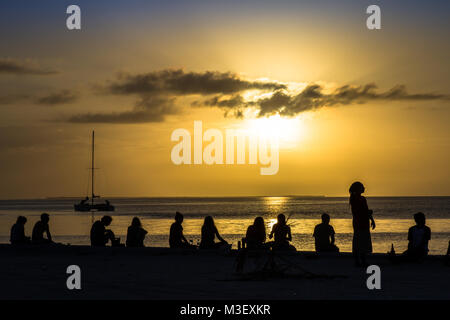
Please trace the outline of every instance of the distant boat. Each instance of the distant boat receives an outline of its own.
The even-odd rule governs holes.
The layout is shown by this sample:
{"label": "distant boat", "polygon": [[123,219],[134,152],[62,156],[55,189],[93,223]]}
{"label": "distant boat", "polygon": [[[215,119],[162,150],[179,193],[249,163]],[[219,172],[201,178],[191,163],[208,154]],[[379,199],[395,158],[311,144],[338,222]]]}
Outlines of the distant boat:
{"label": "distant boat", "polygon": [[100,198],[100,196],[94,194],[94,172],[95,168],[94,164],[95,156],[94,158],[95,152],[95,133],[93,130],[92,135],[92,152],[91,159],[92,163],[91,170],[91,178],[92,182],[91,189],[91,198],[87,197],[79,202],[78,204],[74,204],[74,210],[82,212],[97,211],[114,211],[115,207],[107,200],[103,203],[94,203],[94,198]]}

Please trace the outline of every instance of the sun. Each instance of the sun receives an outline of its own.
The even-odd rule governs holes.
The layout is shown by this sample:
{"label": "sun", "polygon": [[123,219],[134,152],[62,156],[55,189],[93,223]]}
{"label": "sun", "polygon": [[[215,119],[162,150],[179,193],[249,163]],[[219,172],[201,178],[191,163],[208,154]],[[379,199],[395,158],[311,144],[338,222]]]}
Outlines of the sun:
{"label": "sun", "polygon": [[247,120],[247,126],[250,133],[256,135],[261,138],[278,138],[280,145],[285,145],[295,143],[297,143],[304,134],[305,128],[303,123],[300,118],[284,118],[279,115],[274,115],[269,117],[265,117]]}

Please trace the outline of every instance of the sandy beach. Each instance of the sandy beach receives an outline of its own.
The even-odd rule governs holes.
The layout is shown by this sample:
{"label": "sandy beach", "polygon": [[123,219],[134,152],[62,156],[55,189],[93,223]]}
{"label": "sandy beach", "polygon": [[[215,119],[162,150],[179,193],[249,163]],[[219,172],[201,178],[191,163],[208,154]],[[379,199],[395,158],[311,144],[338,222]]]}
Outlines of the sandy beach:
{"label": "sandy beach", "polygon": [[[295,267],[289,269],[284,277],[257,277],[248,275],[255,267],[258,262],[252,257],[248,258],[243,271],[248,276],[239,276],[234,273],[236,257],[236,250],[229,253],[213,252],[191,252],[175,251],[165,248],[129,248],[119,247],[93,248],[86,246],[51,246],[47,247],[33,246],[15,247],[0,244],[0,254],[2,261],[0,268],[1,280],[0,299],[175,299],[179,300],[196,299],[263,299],[267,300],[348,299],[450,299],[450,267],[444,265],[442,256],[430,256],[421,264],[392,265],[385,254],[375,254],[368,261],[381,267],[381,290],[368,290],[366,284],[367,275],[365,269],[354,267],[351,255],[347,253],[316,256],[310,252],[296,252],[275,256],[276,264],[297,266],[316,275],[325,277],[309,277]],[[76,264],[81,268],[81,290],[67,290],[66,285],[66,267]],[[263,263],[267,257],[261,257],[259,263]]]}

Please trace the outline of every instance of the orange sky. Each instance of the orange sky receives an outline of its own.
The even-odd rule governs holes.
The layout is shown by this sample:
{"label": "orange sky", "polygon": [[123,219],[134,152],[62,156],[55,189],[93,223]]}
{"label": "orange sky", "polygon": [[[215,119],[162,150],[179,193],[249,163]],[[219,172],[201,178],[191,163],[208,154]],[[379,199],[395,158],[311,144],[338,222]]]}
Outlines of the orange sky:
{"label": "orange sky", "polygon": [[[8,47],[2,46],[0,61],[0,199],[57,196],[85,196],[88,180],[90,132],[95,128],[97,138],[98,194],[109,196],[343,195],[352,181],[361,180],[367,187],[367,195],[450,195],[449,168],[449,61],[448,24],[439,12],[423,12],[427,21],[435,20],[435,27],[422,20],[415,26],[412,19],[420,10],[420,3],[410,11],[411,19],[395,18],[402,8],[392,5],[387,12],[382,30],[370,31],[365,28],[363,7],[355,5],[338,8],[332,4],[300,6],[288,2],[278,6],[266,4],[255,10],[246,4],[241,8],[234,2],[221,8],[196,2],[193,8],[164,6],[159,17],[148,4],[149,14],[145,15],[133,5],[124,13],[116,3],[107,11],[82,2],[81,8],[91,14],[79,32],[69,32],[59,25],[56,10],[51,10],[37,37],[13,19],[9,19]],[[170,140],[171,132],[180,127],[193,132],[194,120],[201,120],[205,129],[214,128],[225,132],[226,128],[262,129],[280,137],[279,170],[276,175],[260,176],[260,165],[174,165],[169,155],[175,143]],[[292,112],[276,120],[262,120],[250,115],[266,109],[262,99],[269,99],[277,92],[289,100],[279,109],[270,109],[272,113]],[[379,88],[346,101],[339,95],[344,85],[359,89],[374,82]],[[228,108],[207,103],[216,96],[221,102],[237,96],[243,97],[246,106]],[[308,99],[302,90],[311,85],[320,85],[321,98]],[[162,73],[179,69],[183,76],[167,79]],[[389,99],[389,91],[402,84],[407,88]],[[11,6],[10,16],[29,14]],[[233,117],[238,108],[246,111],[244,119]],[[204,78],[211,71],[221,80]]]}

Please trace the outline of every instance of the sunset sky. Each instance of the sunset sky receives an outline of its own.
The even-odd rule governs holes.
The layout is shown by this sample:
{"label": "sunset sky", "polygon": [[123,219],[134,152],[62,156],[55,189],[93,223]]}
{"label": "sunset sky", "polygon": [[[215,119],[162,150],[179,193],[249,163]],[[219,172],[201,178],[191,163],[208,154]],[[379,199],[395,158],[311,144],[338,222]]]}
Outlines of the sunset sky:
{"label": "sunset sky", "polygon": [[[85,196],[87,191],[91,130],[96,130],[97,192],[103,196],[198,196],[309,195],[344,196],[353,180],[361,180],[367,187],[367,196],[450,195],[450,41],[449,1],[367,1],[29,1],[2,1],[0,8],[0,199],[63,196]],[[170,157],[174,142],[169,138],[175,129],[184,128],[192,132],[194,120],[202,120],[204,128],[226,129],[231,128],[258,130],[278,136],[280,140],[279,172],[271,176],[260,175],[260,165],[174,165]],[[82,30],[69,31],[66,27],[66,7],[74,3],[81,7]],[[366,7],[377,3],[381,8],[382,30],[366,29]]]}

